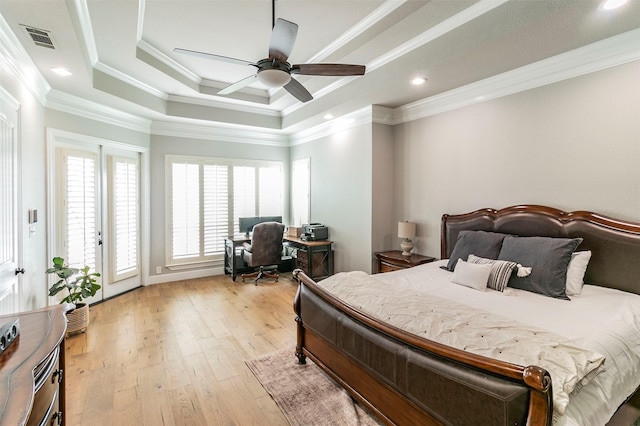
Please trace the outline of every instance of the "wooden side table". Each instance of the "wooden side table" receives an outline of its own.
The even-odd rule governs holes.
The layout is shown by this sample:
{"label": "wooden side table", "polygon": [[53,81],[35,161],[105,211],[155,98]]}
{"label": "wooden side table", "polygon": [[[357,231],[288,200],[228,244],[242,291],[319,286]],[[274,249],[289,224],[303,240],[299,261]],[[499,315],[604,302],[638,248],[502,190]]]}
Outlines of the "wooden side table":
{"label": "wooden side table", "polygon": [[432,262],[436,259],[434,257],[424,256],[416,254],[412,254],[409,256],[404,256],[400,250],[392,250],[394,251],[377,252],[375,253],[376,263],[376,273],[381,273],[414,267],[426,263]]}

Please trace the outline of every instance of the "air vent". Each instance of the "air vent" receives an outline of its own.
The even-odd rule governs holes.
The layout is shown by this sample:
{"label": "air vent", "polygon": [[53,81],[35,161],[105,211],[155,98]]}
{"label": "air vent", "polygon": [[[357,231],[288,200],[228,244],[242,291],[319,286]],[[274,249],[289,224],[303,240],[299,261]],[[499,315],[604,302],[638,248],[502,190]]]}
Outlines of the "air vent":
{"label": "air vent", "polygon": [[48,48],[55,49],[55,47],[51,36],[49,32],[45,30],[40,29],[23,25],[23,27],[27,33],[31,38],[35,45]]}

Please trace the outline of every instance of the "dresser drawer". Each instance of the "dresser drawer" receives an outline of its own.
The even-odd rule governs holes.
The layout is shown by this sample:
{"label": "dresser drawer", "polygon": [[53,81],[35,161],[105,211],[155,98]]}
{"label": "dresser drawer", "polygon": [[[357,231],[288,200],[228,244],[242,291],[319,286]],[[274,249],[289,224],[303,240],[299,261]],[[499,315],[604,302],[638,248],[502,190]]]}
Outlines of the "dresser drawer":
{"label": "dresser drawer", "polygon": [[385,262],[380,262],[378,272],[381,273],[396,271],[399,270],[407,268],[405,267],[400,267],[400,266]]}
{"label": "dresser drawer", "polygon": [[59,416],[58,397],[59,387],[63,385],[59,383],[61,374],[59,366],[59,355],[60,347],[55,347],[57,348],[48,355],[34,370],[35,386],[35,391],[32,410],[29,416],[27,426],[45,425],[58,424],[52,421],[55,416]]}

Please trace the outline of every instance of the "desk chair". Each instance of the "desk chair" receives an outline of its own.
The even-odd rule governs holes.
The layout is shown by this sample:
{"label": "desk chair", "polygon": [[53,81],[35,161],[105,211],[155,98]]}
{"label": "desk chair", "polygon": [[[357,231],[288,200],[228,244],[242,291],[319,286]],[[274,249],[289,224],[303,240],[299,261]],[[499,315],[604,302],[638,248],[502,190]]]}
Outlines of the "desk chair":
{"label": "desk chair", "polygon": [[[251,243],[244,243],[243,258],[250,267],[259,268],[256,272],[249,274],[241,274],[242,281],[248,277],[255,277],[255,284],[258,285],[258,280],[264,277],[274,278],[277,283],[279,276],[276,268],[281,262],[283,246],[283,235],[285,226],[277,222],[263,222],[254,226]],[[276,265],[275,273],[266,272],[265,266]]]}

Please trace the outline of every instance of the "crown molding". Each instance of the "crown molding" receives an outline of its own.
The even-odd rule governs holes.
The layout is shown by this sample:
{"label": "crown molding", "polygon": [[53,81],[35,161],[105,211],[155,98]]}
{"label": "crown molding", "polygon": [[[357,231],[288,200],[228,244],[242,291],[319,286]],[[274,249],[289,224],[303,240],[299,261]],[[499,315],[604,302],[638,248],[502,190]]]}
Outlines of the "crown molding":
{"label": "crown molding", "polygon": [[279,131],[267,131],[263,129],[258,130],[238,128],[231,125],[200,125],[185,123],[178,123],[154,121],[149,132],[154,135],[219,141],[226,142],[285,147],[289,147],[289,137]]}
{"label": "crown molding", "polygon": [[392,124],[399,124],[482,102],[498,98],[594,72],[640,59],[640,29],[634,30],[549,58],[446,92],[396,108],[393,113]]}
{"label": "crown molding", "polygon": [[345,46],[355,38],[377,23],[388,15],[407,2],[409,0],[388,0],[359,22],[315,55],[307,60],[308,63],[320,62],[336,51]]}
{"label": "crown molding", "polygon": [[135,46],[140,49],[172,69],[189,80],[198,85],[202,84],[202,78],[194,73],[165,54],[145,40],[140,38]]}
{"label": "crown molding", "polygon": [[368,71],[372,71],[381,67],[405,55],[411,51],[442,36],[509,1],[510,0],[480,0],[480,1],[436,25],[419,35],[408,41],[373,60],[366,65]]}
{"label": "crown molding", "polygon": [[149,133],[153,121],[109,107],[56,90],[52,90],[47,97],[47,101],[45,107],[108,124],[140,132],[145,133]]}
{"label": "crown molding", "polygon": [[40,104],[44,105],[46,101],[47,93],[51,90],[51,86],[42,75],[19,41],[2,15],[0,13],[0,70],[5,69],[15,76],[17,80],[21,82],[38,101]]}
{"label": "crown molding", "polygon": [[394,115],[394,109],[381,106],[377,105],[372,105],[372,122],[374,123],[386,125],[393,125],[394,123],[393,119]]}
{"label": "crown molding", "polygon": [[[436,25],[410,40],[378,57],[366,64],[367,72],[371,72],[388,64],[415,49],[434,40],[505,3],[510,0],[480,0],[479,2],[463,10],[455,15]],[[349,83],[354,77],[345,77],[313,93],[314,99],[320,98],[332,92]],[[384,13],[388,14],[405,2],[403,0],[396,3],[390,4],[388,8],[382,8],[380,13]],[[283,110],[283,115],[289,114],[303,107],[299,102]],[[366,21],[367,25],[372,25],[383,17],[375,14],[370,20]]]}
{"label": "crown molding", "polygon": [[363,125],[372,124],[373,110],[373,106],[368,106],[353,112],[317,125],[308,129],[303,130],[290,135],[290,146],[300,145],[306,143],[350,129]]}
{"label": "crown molding", "polygon": [[92,66],[99,62],[99,58],[96,45],[88,7],[86,0],[75,0],[70,2],[69,3],[69,8],[75,10],[78,22],[82,35],[82,39],[84,43],[84,47],[89,59],[91,66]]}
{"label": "crown molding", "polygon": [[226,102],[209,99],[177,95],[169,95],[167,100],[170,102],[174,102],[188,104],[231,110],[248,113],[276,117],[283,117],[280,111],[273,109],[250,105],[246,105],[238,103]]}

